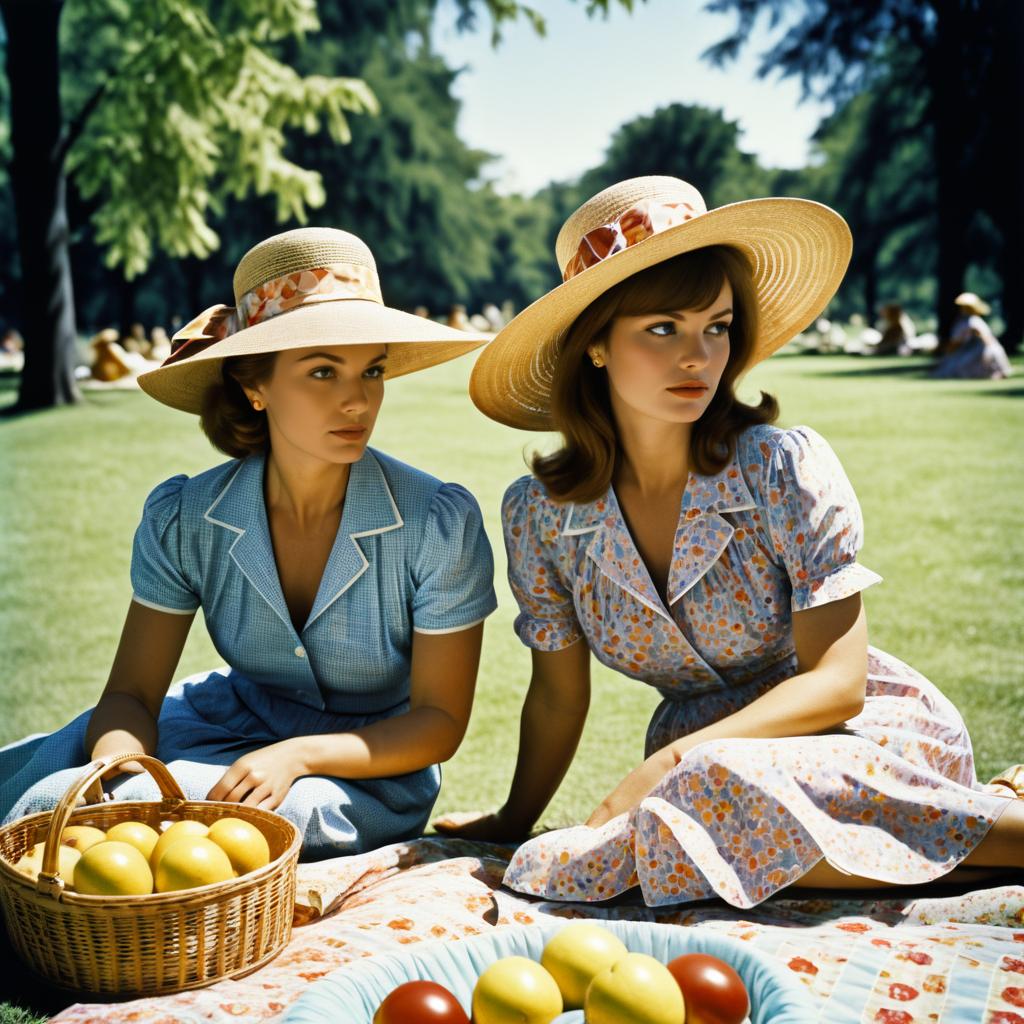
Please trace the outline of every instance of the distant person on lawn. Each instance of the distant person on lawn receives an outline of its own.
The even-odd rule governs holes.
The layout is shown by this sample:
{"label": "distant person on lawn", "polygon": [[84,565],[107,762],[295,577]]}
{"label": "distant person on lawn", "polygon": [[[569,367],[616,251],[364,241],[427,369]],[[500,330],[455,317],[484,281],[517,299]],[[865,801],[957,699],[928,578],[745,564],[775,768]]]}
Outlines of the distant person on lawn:
{"label": "distant person on lawn", "polygon": [[510,888],[551,899],[600,902],[638,884],[649,906],[717,897],[748,908],[791,884],[848,888],[931,881],[966,863],[985,869],[1024,866],[1024,788],[1011,771],[987,786],[976,780],[970,737],[957,711],[932,683],[899,659],[870,646],[860,592],[880,579],[857,561],[864,530],[856,495],[829,444],[810,427],[777,428],[774,397],[749,406],[735,396],[736,379],[810,324],[836,291],[849,260],[852,239],[843,219],[825,206],[797,199],[757,199],[708,211],[698,190],[676,177],[644,177],[615,184],[583,204],[564,224],[555,247],[564,283],[517,316],[480,354],[471,373],[471,396],[486,416],[520,429],[561,431],[561,448],[532,458],[533,473],[510,484],[502,508],[510,584],[520,606],[514,629],[532,653],[533,674],[521,717],[519,756],[507,801],[496,813],[452,816],[435,824],[448,834],[505,840],[529,835],[572,760],[590,705],[590,654],[631,682],[654,686],[663,697],[647,729],[645,760],[602,801],[584,825],[542,834],[518,847],[504,878]]}
{"label": "distant person on lawn", "polygon": [[[384,306],[373,256],[358,238],[341,230],[310,228],[278,234],[249,250],[234,273],[236,308],[214,307],[183,328],[166,363],[139,378],[142,388],[162,403],[198,415],[205,433],[231,460],[190,479],[180,474],[160,484],[148,497],[135,538],[131,571],[134,593],[107,685],[96,707],[57,732],[0,749],[0,815],[7,820],[53,807],[88,760],[135,750],[156,754],[171,770],[189,798],[238,802],[278,811],[299,826],[306,859],[359,852],[420,834],[439,790],[439,763],[453,756],[462,739],[472,704],[484,619],[495,609],[492,556],[475,499],[458,484],[446,483],[367,446],[384,396],[384,379],[426,368],[477,348],[484,340]],[[168,689],[195,614],[201,607],[214,645],[228,666]],[[152,779],[122,768],[106,785],[115,799],[158,799]]]}
{"label": "distant person on lawn", "polygon": [[878,327],[881,333],[881,338],[871,352],[876,355],[893,355],[904,356],[911,355],[913,351],[912,342],[916,336],[916,329],[912,320],[899,304],[889,303],[881,307]]}
{"label": "distant person on lawn", "polygon": [[990,312],[990,307],[973,292],[963,292],[955,300],[958,315],[952,327],[946,354],[932,372],[935,378],[994,379],[1003,379],[1011,375],[1012,369],[1005,350],[984,319]]}

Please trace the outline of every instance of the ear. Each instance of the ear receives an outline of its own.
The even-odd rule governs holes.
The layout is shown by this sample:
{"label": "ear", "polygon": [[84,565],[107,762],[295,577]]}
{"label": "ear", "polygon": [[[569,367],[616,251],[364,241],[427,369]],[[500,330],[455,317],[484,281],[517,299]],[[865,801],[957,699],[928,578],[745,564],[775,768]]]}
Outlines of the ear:
{"label": "ear", "polygon": [[589,345],[586,351],[589,358],[596,367],[602,367],[606,361],[605,348],[604,342],[600,342]]}
{"label": "ear", "polygon": [[261,388],[258,387],[254,388],[241,385],[241,386],[247,400],[254,410],[258,412],[263,411],[266,407],[266,402]]}

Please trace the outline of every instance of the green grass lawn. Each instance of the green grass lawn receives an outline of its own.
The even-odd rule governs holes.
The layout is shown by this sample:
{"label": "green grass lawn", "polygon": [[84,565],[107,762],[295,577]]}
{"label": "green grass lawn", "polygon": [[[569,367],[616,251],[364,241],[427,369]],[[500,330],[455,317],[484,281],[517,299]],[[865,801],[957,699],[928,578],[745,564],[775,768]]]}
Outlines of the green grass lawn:
{"label": "green grass lawn", "polygon": [[[742,390],[750,398],[762,387],[781,399],[783,425],[809,424],[835,447],[859,496],[867,526],[862,561],[886,579],[865,594],[872,643],[916,666],[957,704],[969,724],[981,778],[1024,756],[1024,647],[1021,623],[1024,564],[1021,517],[1024,495],[1020,440],[1024,435],[1024,386],[1019,377],[1002,383],[928,380],[925,360],[780,355],[753,371]],[[223,460],[205,441],[194,418],[159,405],[139,392],[90,392],[80,407],[0,420],[0,649],[4,661],[0,695],[0,745],[32,732],[54,729],[94,702],[103,686],[131,593],[128,575],[131,540],[145,496],[156,483],[176,473],[196,473]],[[390,384],[372,444],[433,474],[464,484],[478,497],[495,552],[499,609],[487,622],[475,710],[464,744],[445,771],[437,812],[492,807],[504,800],[514,761],[521,701],[527,684],[530,655],[510,631],[516,608],[507,587],[498,512],[503,489],[525,470],[523,452],[546,438],[501,427],[476,413],[466,393],[471,357]],[[592,709],[576,762],[542,822],[548,827],[579,821],[642,756],[645,727],[658,695],[595,664]],[[198,621],[183,654],[178,676],[215,666],[220,661]],[[13,399],[11,379],[0,381],[0,406]]]}

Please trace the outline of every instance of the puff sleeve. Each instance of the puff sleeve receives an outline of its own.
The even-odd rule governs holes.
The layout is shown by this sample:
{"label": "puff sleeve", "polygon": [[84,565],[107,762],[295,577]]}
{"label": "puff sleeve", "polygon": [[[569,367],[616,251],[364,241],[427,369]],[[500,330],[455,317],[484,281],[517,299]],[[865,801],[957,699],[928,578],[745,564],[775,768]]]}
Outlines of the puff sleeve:
{"label": "puff sleeve", "polygon": [[502,505],[502,523],[508,562],[508,580],[519,607],[513,628],[523,644],[538,651],[554,652],[568,647],[584,635],[576,614],[572,595],[559,575],[553,546],[559,536],[558,518],[536,480],[528,475],[514,482],[506,491]]}
{"label": "puff sleeve", "polygon": [[180,514],[181,490],[189,477],[178,475],[159,484],[146,499],[141,520],[134,537],[130,574],[133,588],[133,601],[157,610],[178,614],[191,614],[200,607],[200,598],[182,567],[181,548],[182,544]]}
{"label": "puff sleeve", "polygon": [[416,587],[412,608],[413,626],[416,631],[426,633],[454,632],[476,624],[493,612],[497,605],[493,584],[493,555],[484,528],[478,503],[466,489],[456,484],[446,483],[437,490],[431,502],[421,546],[413,571]]}
{"label": "puff sleeve", "polygon": [[768,526],[774,549],[788,573],[792,586],[792,611],[802,611],[850,596],[880,581],[881,577],[857,562],[857,555],[863,543],[863,522],[857,498],[839,461],[826,441],[809,427],[797,427],[779,433],[768,463],[766,479]]}

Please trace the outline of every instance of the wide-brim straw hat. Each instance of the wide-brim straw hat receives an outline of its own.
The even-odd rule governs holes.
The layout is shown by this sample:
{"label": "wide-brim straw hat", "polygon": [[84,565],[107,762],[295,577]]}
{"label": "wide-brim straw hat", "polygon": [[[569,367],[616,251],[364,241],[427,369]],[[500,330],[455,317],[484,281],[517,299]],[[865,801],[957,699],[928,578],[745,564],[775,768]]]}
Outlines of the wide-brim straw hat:
{"label": "wide-brim straw hat", "polygon": [[568,218],[556,239],[556,258],[564,281],[511,320],[478,357],[471,376],[470,391],[474,403],[487,416],[506,425],[528,430],[552,430],[549,405],[552,378],[563,337],[579,315],[599,296],[628,277],[667,259],[711,245],[729,245],[743,252],[750,263],[758,300],[760,327],[754,352],[745,370],[771,355],[816,319],[837,290],[850,260],[853,239],[842,216],[820,203],[794,198],[763,198],[734,203],[708,211],[699,190],[674,176],[647,176],[616,183],[587,201]]}
{"label": "wide-brim straw hat", "polygon": [[965,308],[978,315],[985,316],[991,312],[990,306],[979,297],[976,293],[970,292],[963,292],[956,297],[955,302],[955,306]]}
{"label": "wide-brim straw hat", "polygon": [[166,405],[200,414],[208,389],[222,382],[222,363],[227,358],[322,345],[327,346],[380,343],[388,345],[386,378],[401,376],[454,358],[486,344],[489,335],[457,330],[384,305],[375,261],[367,245],[354,234],[334,228],[299,228],[270,237],[249,250],[240,261],[233,278],[235,307],[217,306],[207,309],[174,335],[172,355],[158,368],[138,376],[141,389]]}

